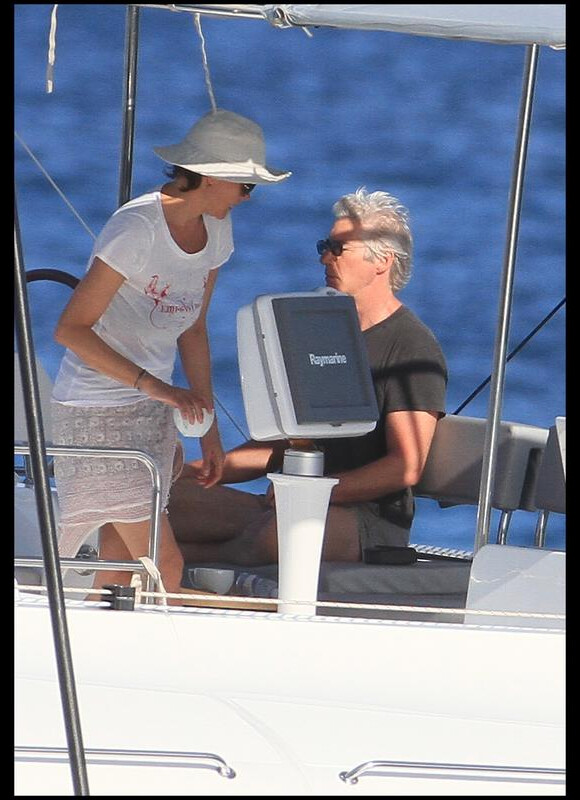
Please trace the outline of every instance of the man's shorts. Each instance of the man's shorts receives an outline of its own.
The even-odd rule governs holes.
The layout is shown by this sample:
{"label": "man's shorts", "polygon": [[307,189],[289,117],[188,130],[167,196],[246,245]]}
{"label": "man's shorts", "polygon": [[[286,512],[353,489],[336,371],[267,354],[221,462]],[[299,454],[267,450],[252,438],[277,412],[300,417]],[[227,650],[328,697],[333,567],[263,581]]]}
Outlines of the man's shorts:
{"label": "man's shorts", "polygon": [[375,502],[364,502],[352,506],[356,514],[361,548],[361,554],[365,549],[380,545],[399,546],[405,547],[409,545],[410,537],[410,525],[400,525],[395,522],[386,519],[379,514],[379,504]]}

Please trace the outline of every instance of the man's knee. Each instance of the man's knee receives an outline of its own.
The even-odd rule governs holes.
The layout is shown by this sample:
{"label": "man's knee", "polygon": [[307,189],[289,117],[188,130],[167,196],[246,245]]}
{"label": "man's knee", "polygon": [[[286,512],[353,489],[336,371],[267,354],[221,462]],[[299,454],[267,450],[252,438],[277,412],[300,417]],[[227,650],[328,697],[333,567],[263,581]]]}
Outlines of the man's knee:
{"label": "man's knee", "polygon": [[169,498],[168,511],[176,538],[180,543],[223,542],[239,536],[247,526],[260,523],[264,516],[264,504],[261,496],[229,487],[219,485],[206,489],[189,479],[180,478],[176,483]]}
{"label": "man's knee", "polygon": [[195,481],[188,477],[182,476],[175,481],[171,487],[169,495],[169,499],[168,503],[170,507],[181,509],[191,509],[192,504],[196,502],[203,497],[203,493],[212,490],[207,490],[202,487]]}
{"label": "man's knee", "polygon": [[263,511],[259,516],[246,526],[237,541],[239,555],[246,564],[269,564],[278,562],[278,544],[275,513],[270,510]]}
{"label": "man's knee", "polygon": [[220,508],[219,487],[204,488],[191,479],[185,478],[180,478],[173,485],[170,491],[167,508],[172,527],[176,538],[195,538],[203,530],[211,529],[215,511]]}

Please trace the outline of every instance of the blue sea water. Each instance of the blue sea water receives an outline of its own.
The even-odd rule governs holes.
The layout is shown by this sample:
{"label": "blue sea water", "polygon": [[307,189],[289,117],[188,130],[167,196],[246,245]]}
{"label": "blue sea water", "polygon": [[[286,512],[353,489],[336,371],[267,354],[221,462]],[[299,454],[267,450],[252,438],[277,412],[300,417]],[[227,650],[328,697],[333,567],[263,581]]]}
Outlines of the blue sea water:
{"label": "blue sea water", "polygon": [[[506,219],[525,52],[523,46],[454,41],[392,33],[314,29],[310,38],[301,30],[279,30],[262,21],[201,19],[216,104],[253,118],[265,129],[269,164],[293,171],[291,179],[275,187],[257,187],[250,202],[233,211],[236,252],[221,270],[209,317],[218,416],[225,448],[239,444],[246,429],[236,356],[236,310],[260,293],[308,290],[324,283],[314,244],[329,231],[333,201],[360,186],[391,191],[409,208],[415,242],[413,277],[400,296],[435,332],[446,354],[449,370],[448,409],[451,413],[491,371],[500,279],[506,240]],[[15,4],[15,164],[17,207],[26,269],[55,268],[82,276],[92,244],[91,236],[26,151],[30,149],[87,226],[95,235],[118,204],[122,115],[125,6],[59,4],[53,94],[44,91],[52,5]],[[541,48],[517,253],[510,350],[565,296],[565,53]],[[132,196],[163,183],[163,164],[151,148],[180,140],[195,119],[211,109],[202,63],[201,44],[191,15],[148,8],[140,11],[140,42]],[[563,307],[508,366],[502,418],[548,427],[565,413],[565,311]],[[475,532],[476,509],[442,509],[428,501],[418,501],[413,541],[472,549]],[[70,290],[44,282],[29,284],[35,348],[52,378],[62,353],[52,339],[52,330]],[[509,543],[532,544],[534,519],[525,512],[514,514]],[[564,549],[564,517],[551,515],[547,546]],[[462,412],[471,416],[487,416],[489,393],[486,389]],[[198,456],[197,442],[186,441],[188,458]],[[257,481],[247,488],[261,492],[266,482]],[[184,382],[178,367],[175,380]]]}

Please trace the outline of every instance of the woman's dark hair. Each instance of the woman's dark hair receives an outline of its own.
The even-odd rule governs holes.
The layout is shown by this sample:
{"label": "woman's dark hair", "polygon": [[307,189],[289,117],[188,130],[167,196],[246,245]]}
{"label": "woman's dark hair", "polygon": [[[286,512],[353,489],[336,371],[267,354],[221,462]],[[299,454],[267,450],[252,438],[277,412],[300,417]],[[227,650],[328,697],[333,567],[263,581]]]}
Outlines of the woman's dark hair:
{"label": "woman's dark hair", "polygon": [[172,179],[175,179],[182,176],[186,181],[186,186],[180,191],[188,191],[197,189],[201,185],[202,176],[199,174],[188,170],[178,165],[169,165],[165,170],[165,174]]}

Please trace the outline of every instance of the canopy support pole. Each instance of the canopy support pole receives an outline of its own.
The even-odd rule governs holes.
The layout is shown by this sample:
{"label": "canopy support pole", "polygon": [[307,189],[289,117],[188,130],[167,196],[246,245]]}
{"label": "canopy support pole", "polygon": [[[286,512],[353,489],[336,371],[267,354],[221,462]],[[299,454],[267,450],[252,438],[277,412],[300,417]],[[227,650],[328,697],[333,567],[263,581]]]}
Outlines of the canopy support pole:
{"label": "canopy support pole", "polygon": [[139,35],[139,7],[135,5],[128,5],[126,16],[125,56],[124,76],[123,121],[122,144],[118,206],[122,205],[130,199],[132,188],[133,155],[135,120],[138,41]]}
{"label": "canopy support pole", "polygon": [[490,393],[490,400],[485,437],[474,552],[478,550],[488,542],[497,450],[499,425],[505,378],[506,359],[513,294],[515,263],[527,150],[530,128],[539,46],[535,44],[527,46],[516,145],[509,200],[507,238],[503,266]]}
{"label": "canopy support pole", "polygon": [[57,669],[73,785],[75,795],[89,795],[88,782],[68,629],[65,610],[63,587],[59,561],[56,528],[46,464],[46,449],[32,334],[29,320],[25,270],[23,262],[16,198],[14,231],[15,249],[15,321],[25,410],[30,448],[31,463],[43,552],[50,613],[51,617]]}

